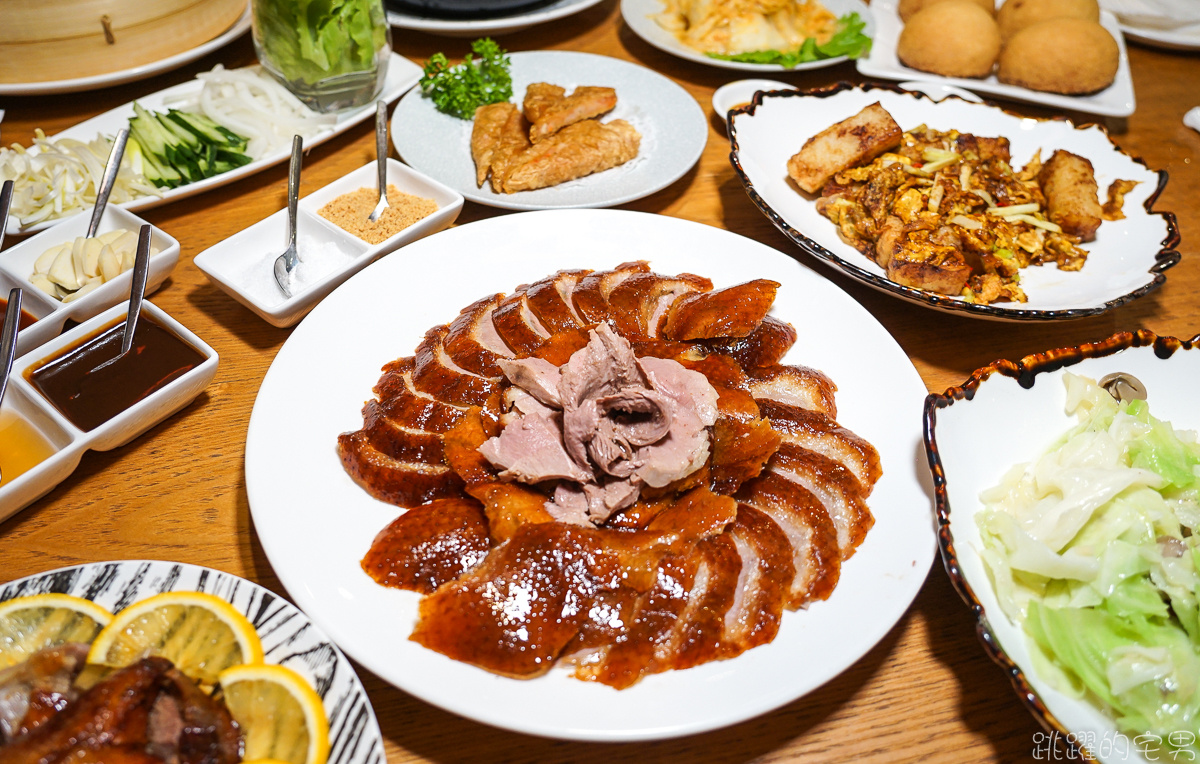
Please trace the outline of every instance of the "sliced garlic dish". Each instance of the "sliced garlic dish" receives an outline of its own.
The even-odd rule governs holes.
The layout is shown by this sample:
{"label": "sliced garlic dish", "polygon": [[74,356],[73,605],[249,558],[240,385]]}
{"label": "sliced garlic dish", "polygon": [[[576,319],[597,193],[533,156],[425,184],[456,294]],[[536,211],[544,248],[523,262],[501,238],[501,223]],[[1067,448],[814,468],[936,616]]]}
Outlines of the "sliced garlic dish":
{"label": "sliced garlic dish", "polygon": [[[81,237],[49,248],[36,258],[29,281],[36,287],[64,303],[68,303],[81,297],[133,267],[136,256],[137,235],[130,230],[118,229],[91,238]],[[152,245],[150,255],[157,254],[157,249]]]}

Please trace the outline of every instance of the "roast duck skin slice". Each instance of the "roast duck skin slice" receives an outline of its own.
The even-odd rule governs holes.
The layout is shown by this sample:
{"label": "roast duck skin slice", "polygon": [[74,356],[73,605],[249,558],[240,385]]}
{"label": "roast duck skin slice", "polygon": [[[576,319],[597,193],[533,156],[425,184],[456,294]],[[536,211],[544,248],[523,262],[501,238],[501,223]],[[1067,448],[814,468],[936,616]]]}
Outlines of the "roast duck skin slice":
{"label": "roast duck skin slice", "polygon": [[[339,436],[339,451],[349,474],[373,496],[410,509],[381,531],[360,564],[378,583],[424,594],[412,640],[448,656],[509,677],[533,678],[562,661],[580,678],[623,689],[650,674],[734,657],[774,638],[789,611],[832,596],[842,568],[874,524],[866,500],[883,471],[874,447],[837,423],[836,384],[819,370],[782,363],[798,336],[794,327],[768,314],[779,284],[763,278],[718,290],[703,276],[654,274],[643,260],[604,270],[564,270],[470,304],[449,325],[432,328],[413,356],[385,366],[360,430]],[[668,368],[696,375],[711,392],[714,412],[701,441],[684,449],[702,458],[681,478],[674,472],[630,492],[621,481],[638,470],[636,456],[688,412],[667,406],[651,378]],[[608,334],[630,343],[630,354],[594,380],[563,384],[564,372],[579,353]],[[585,400],[593,401],[579,440],[563,411]],[[501,441],[518,443],[516,462],[501,458]],[[592,431],[607,438],[589,446]]]}

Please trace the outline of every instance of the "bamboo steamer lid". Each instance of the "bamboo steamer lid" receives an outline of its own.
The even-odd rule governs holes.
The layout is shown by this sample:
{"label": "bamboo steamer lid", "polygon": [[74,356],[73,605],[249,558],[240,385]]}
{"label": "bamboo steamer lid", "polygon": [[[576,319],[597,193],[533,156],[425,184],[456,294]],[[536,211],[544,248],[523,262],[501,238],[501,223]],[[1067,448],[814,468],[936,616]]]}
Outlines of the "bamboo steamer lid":
{"label": "bamboo steamer lid", "polygon": [[150,64],[194,48],[218,36],[233,26],[246,10],[248,0],[0,0],[0,82],[17,83],[53,81],[105,74]]}

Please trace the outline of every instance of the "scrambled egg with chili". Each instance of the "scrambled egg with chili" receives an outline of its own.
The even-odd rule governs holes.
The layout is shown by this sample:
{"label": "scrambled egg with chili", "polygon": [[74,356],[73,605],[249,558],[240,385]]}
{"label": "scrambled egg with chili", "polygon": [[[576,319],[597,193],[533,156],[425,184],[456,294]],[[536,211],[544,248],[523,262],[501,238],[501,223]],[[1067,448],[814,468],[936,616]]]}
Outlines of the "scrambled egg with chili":
{"label": "scrambled egg with chili", "polygon": [[904,133],[900,145],[865,164],[836,173],[823,189],[816,208],[837,225],[843,238],[882,266],[892,281],[980,303],[1028,301],[1020,285],[1020,268],[1054,262],[1061,271],[1080,270],[1089,254],[1078,246],[1081,237],[1070,235],[1046,216],[1046,199],[1038,183],[1040,152],[1019,172],[1010,165],[1009,140],[933,130],[923,125]]}

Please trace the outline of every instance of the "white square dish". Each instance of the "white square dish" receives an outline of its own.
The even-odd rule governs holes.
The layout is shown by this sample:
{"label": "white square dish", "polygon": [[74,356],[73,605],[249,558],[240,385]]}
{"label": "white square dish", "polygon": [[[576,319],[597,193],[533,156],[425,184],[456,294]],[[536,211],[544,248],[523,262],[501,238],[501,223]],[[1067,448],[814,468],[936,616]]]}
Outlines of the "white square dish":
{"label": "white square dish", "polygon": [[142,302],[142,320],[148,317],[200,353],[204,360],[177,378],[96,427],[86,431],[75,425],[33,385],[29,378],[32,371],[107,329],[124,323],[128,309],[127,299],[18,358],[14,363],[1,413],[21,418],[49,443],[54,453],[24,473],[0,483],[0,521],[6,518],[52,489],[72,473],[86,450],[109,450],[129,442],[187,405],[212,382],[219,362],[218,354],[200,338],[149,301]]}
{"label": "white square dish", "polygon": [[1100,23],[1113,37],[1118,47],[1119,55],[1118,71],[1112,84],[1098,93],[1077,96],[1038,91],[1000,82],[995,74],[980,79],[945,77],[903,66],[897,55],[897,44],[903,25],[897,10],[898,0],[876,0],[871,6],[876,28],[870,55],[857,61],[857,71],[866,76],[894,80],[930,80],[958,86],[976,92],[1017,101],[1039,104],[1065,110],[1114,117],[1128,117],[1136,111],[1136,103],[1128,56],[1121,28],[1115,16],[1107,11],[1100,12]]}
{"label": "white square dish", "polygon": [[[128,300],[132,281],[132,270],[128,270],[73,302],[65,303],[45,293],[30,282],[35,260],[48,249],[86,234],[91,215],[76,215],[13,246],[0,257],[0,287],[6,296],[11,287],[21,287],[23,291],[23,309],[38,320],[19,333],[16,354],[20,356],[58,336],[68,318],[80,324],[119,302]],[[145,294],[150,294],[162,284],[174,269],[180,257],[180,242],[155,226],[152,233],[151,246],[154,253],[150,259]],[[129,230],[136,234],[147,221],[115,205],[108,205],[103,214],[96,233],[101,234],[120,229]]]}
{"label": "white square dish", "polygon": [[378,244],[370,244],[320,216],[317,211],[334,198],[359,189],[375,187],[376,164],[371,162],[299,200],[297,215],[297,241],[303,245],[305,235],[326,254],[341,259],[330,270],[295,288],[292,297],[285,297],[273,280],[273,261],[286,249],[287,209],[281,210],[197,255],[194,262],[210,281],[274,326],[285,327],[295,324],[336,287],[376,259],[410,243],[448,227],[456,220],[464,202],[461,194],[390,157],[387,161],[387,181],[403,192],[432,199],[439,205],[435,212]]}

